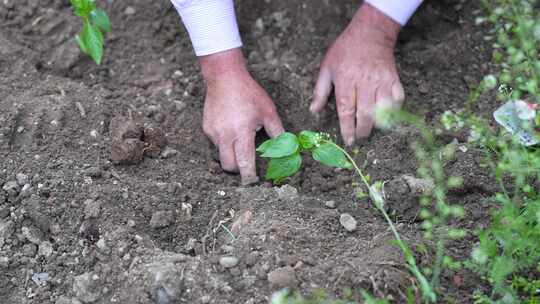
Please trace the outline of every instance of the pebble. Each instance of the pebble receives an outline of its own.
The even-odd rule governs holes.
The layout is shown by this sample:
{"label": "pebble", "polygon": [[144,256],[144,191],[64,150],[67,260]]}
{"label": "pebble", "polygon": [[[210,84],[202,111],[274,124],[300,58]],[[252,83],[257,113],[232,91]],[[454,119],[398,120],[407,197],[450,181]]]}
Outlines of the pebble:
{"label": "pebble", "polygon": [[29,182],[29,178],[28,175],[22,173],[18,173],[17,175],[16,173],[16,178],[17,182],[21,187]]}
{"label": "pebble", "polygon": [[101,169],[98,167],[90,167],[84,171],[84,175],[87,176],[95,178],[97,178],[101,177],[103,173]]}
{"label": "pebble", "polygon": [[423,94],[425,94],[429,93],[430,90],[428,85],[425,82],[421,82],[423,83],[420,83],[418,87],[418,91]]}
{"label": "pebble", "polygon": [[9,265],[10,261],[8,257],[0,257],[0,268],[7,268]]}
{"label": "pebble", "polygon": [[73,291],[78,299],[85,303],[92,303],[97,301],[100,297],[99,287],[98,280],[94,280],[94,279],[91,273],[88,272],[74,277],[73,287]]}
{"label": "pebble", "polygon": [[150,222],[150,226],[155,229],[157,228],[161,228],[169,226],[173,221],[174,217],[173,216],[173,212],[171,211],[158,211],[153,214]]}
{"label": "pebble", "polygon": [[351,215],[347,213],[343,213],[340,217],[340,222],[343,227],[348,231],[351,232],[357,229],[357,222]]}
{"label": "pebble", "polygon": [[297,190],[295,187],[288,185],[283,185],[283,186],[276,188],[275,189],[278,195],[279,199],[284,200],[290,201],[294,201],[298,199],[299,195]]}
{"label": "pebble", "polygon": [[38,254],[39,256],[43,256],[47,258],[51,256],[53,252],[53,247],[51,243],[47,241],[46,241],[39,243]]}
{"label": "pebble", "polygon": [[30,242],[37,245],[41,244],[43,237],[43,233],[38,229],[34,227],[27,227],[25,226],[21,228],[22,235]]}
{"label": "pebble", "polygon": [[166,147],[165,147],[161,153],[160,157],[164,159],[169,158],[178,154],[178,150],[172,149],[174,148]]}
{"label": "pebble", "polygon": [[87,199],[84,203],[85,206],[84,211],[85,215],[85,219],[95,218],[99,217],[99,216],[101,209],[101,202],[98,200]]}
{"label": "pebble", "polygon": [[128,15],[132,15],[136,13],[136,11],[133,7],[129,6],[127,7],[126,8],[124,12],[124,14]]}
{"label": "pebble", "polygon": [[173,102],[175,106],[176,111],[178,112],[182,112],[187,106],[187,105],[184,101],[178,100],[174,100]]}
{"label": "pebble", "polygon": [[7,192],[9,196],[16,196],[18,195],[19,185],[17,181],[7,181],[2,188],[5,192]]}
{"label": "pebble", "polygon": [[298,285],[298,281],[296,277],[294,268],[290,266],[286,266],[274,270],[267,274],[267,278],[270,283],[275,287],[281,288],[288,287],[295,287]]}
{"label": "pebble", "polygon": [[97,241],[96,245],[100,253],[106,254],[110,253],[110,249],[107,245],[105,240],[102,238],[101,238]]}
{"label": "pebble", "polygon": [[230,268],[234,267],[239,264],[239,259],[233,256],[224,256],[219,259],[219,264],[225,268]]}
{"label": "pebble", "polygon": [[15,226],[13,222],[8,220],[9,221],[0,221],[0,239],[5,239],[3,240],[10,238],[13,233],[15,230]]}
{"label": "pebble", "polygon": [[23,255],[29,257],[33,257],[35,256],[38,249],[36,245],[34,244],[24,244],[22,248]]}
{"label": "pebble", "polygon": [[336,207],[336,202],[332,200],[328,201],[326,201],[325,204],[326,207],[330,209],[335,209]]}

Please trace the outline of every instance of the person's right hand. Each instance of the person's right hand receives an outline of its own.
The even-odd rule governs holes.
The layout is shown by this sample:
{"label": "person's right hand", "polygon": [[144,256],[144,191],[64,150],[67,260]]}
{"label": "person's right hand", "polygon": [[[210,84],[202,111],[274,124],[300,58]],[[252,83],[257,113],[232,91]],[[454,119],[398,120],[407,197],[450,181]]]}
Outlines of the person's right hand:
{"label": "person's right hand", "polygon": [[206,85],[206,93],[203,116],[203,131],[208,137],[219,149],[219,155],[222,168],[227,172],[240,172],[243,185],[258,182],[255,163],[255,133],[263,126],[270,137],[275,137],[284,131],[272,100],[250,75],[245,66],[245,61],[240,49],[234,49],[199,58]]}

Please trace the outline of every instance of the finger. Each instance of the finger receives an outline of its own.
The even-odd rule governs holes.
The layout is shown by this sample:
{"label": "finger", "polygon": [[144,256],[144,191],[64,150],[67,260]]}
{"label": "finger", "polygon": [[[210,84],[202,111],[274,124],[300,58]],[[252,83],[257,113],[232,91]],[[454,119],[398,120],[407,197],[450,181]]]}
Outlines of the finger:
{"label": "finger", "polygon": [[397,79],[393,82],[392,89],[392,96],[394,101],[395,101],[398,108],[399,109],[402,105],[405,100],[405,92],[403,87],[399,79]]}
{"label": "finger", "polygon": [[263,122],[266,133],[272,138],[273,138],[284,132],[284,129],[281,121],[279,117],[275,111],[270,115],[268,115],[268,116]]}
{"label": "finger", "polygon": [[219,155],[222,168],[224,171],[233,172],[238,172],[238,168],[236,159],[232,140],[226,139],[228,140],[221,140],[219,146]]}
{"label": "finger", "polygon": [[335,87],[336,101],[337,109],[340,125],[341,134],[346,145],[351,145],[354,143],[355,135],[355,127],[356,101],[355,94],[356,96],[355,88],[352,81],[346,81],[342,81],[336,82]]}
{"label": "finger", "polygon": [[372,130],[374,123],[375,93],[377,89],[373,83],[365,82],[359,82],[357,89],[358,94],[356,102],[357,106],[356,113],[356,138],[363,138],[368,137]]}
{"label": "finger", "polygon": [[235,141],[234,147],[238,168],[240,172],[242,183],[243,185],[247,185],[255,183],[259,180],[256,174],[255,157],[255,131],[250,131],[245,134]]}
{"label": "finger", "polygon": [[314,95],[313,100],[310,106],[310,111],[315,114],[319,113],[323,109],[326,104],[332,89],[332,78],[330,72],[325,68],[321,68],[316,85],[314,91]]}

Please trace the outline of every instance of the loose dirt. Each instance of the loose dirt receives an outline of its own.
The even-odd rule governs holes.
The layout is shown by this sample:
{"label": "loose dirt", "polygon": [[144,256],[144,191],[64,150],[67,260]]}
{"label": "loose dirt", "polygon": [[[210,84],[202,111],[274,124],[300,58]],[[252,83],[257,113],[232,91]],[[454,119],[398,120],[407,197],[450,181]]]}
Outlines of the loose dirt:
{"label": "loose dirt", "polygon": [[[347,287],[357,292],[364,288],[376,295],[391,294],[397,303],[403,302],[405,289],[413,282],[383,220],[366,199],[358,200],[354,194],[359,184],[351,172],[326,168],[306,159],[306,168],[279,188],[266,183],[242,188],[238,177],[222,172],[216,159],[216,152],[200,130],[204,87],[190,44],[177,14],[169,1],[97,1],[110,15],[114,31],[107,39],[103,65],[96,66],[79,52],[73,38],[81,26],[65,0],[5,0],[0,2],[0,239],[0,303],[160,303],[266,303],[274,290],[285,286],[296,287],[305,292],[319,287],[338,297]],[[357,1],[237,1],[238,15],[250,69],[273,98],[287,130],[314,129],[338,135],[338,125],[334,104],[317,121],[307,113],[315,75],[325,49],[346,25],[357,5]],[[435,122],[443,111],[462,108],[469,88],[489,71],[489,49],[482,38],[487,30],[474,26],[476,3],[460,1],[432,1],[425,4],[403,32],[396,52],[398,68],[407,93],[406,109]],[[356,158],[373,179],[389,181],[414,174],[417,166],[410,144],[419,137],[413,130],[402,129],[391,132],[376,131],[370,138],[358,144]],[[470,215],[455,225],[471,228],[486,220],[486,200],[495,190],[482,168],[478,151],[459,152],[446,169],[465,178],[467,187],[451,193],[450,201],[464,205]],[[413,247],[422,244],[419,225],[415,221],[417,196],[404,184],[397,188],[399,208],[394,208],[398,228]],[[463,269],[456,274],[444,273],[442,294],[468,304],[480,280]],[[467,257],[474,241],[472,237],[451,246],[448,253],[457,258]],[[488,115],[493,108],[492,96],[483,96],[475,111]],[[339,222],[342,213],[349,213],[358,224],[348,232]],[[428,251],[418,261],[426,264],[431,257]],[[449,144],[454,138],[440,137],[441,144]],[[260,174],[264,169],[264,161],[258,160]]]}

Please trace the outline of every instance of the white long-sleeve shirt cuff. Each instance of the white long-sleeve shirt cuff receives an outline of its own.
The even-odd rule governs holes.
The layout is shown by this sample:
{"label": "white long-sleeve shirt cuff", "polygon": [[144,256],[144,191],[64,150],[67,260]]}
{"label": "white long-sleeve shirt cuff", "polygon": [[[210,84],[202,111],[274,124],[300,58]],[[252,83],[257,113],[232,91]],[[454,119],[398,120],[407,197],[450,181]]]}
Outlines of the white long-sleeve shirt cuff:
{"label": "white long-sleeve shirt cuff", "polygon": [[410,18],[421,4],[423,0],[365,0],[365,2],[373,6],[395,21],[404,26]]}
{"label": "white long-sleeve shirt cuff", "polygon": [[233,0],[171,0],[180,15],[185,26],[189,34],[194,50],[197,56],[204,56],[235,48],[241,47],[242,43],[236,19],[234,4]]}

